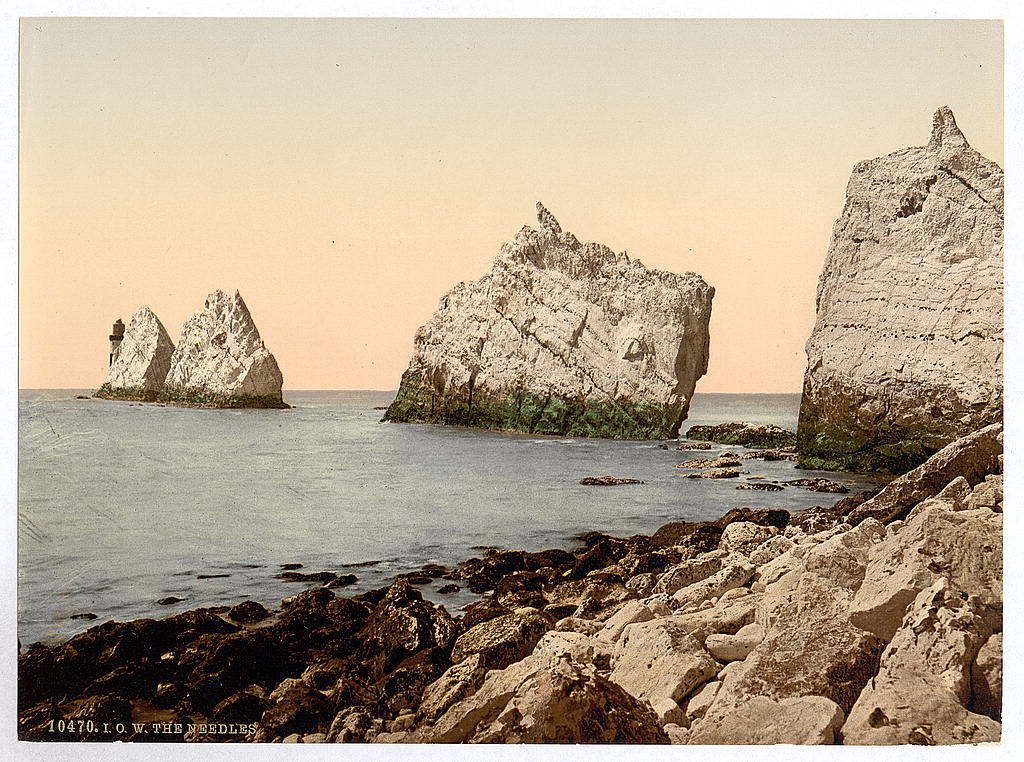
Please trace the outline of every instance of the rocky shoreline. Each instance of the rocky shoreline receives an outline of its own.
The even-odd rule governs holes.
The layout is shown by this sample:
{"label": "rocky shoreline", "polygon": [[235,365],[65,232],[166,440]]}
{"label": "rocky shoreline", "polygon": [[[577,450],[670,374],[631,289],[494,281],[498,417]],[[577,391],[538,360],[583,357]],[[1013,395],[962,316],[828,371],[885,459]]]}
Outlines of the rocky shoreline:
{"label": "rocky shoreline", "polygon": [[[434,743],[513,742],[746,744],[755,743],[937,744],[991,742],[1000,739],[1002,596],[1002,428],[997,423],[954,442],[915,469],[878,490],[800,512],[736,509],[714,522],[669,523],[652,534],[621,538],[594,531],[583,536],[577,550],[490,551],[450,568],[433,567],[360,595],[340,598],[332,587],[314,587],[284,599],[276,612],[250,600],[236,606],[197,609],[164,619],[106,622],[54,647],[34,644],[19,656],[19,736],[26,740],[73,740]],[[441,576],[484,596],[455,615],[423,598],[413,583]]]}

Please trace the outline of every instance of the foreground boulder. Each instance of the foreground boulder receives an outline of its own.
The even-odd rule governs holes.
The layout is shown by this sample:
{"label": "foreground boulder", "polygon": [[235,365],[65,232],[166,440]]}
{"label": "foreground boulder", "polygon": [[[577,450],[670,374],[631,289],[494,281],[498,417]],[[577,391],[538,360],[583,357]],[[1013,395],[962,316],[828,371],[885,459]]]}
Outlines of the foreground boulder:
{"label": "foreground boulder", "polygon": [[490,272],[478,281],[458,284],[444,296],[433,318],[416,332],[414,355],[402,378],[399,392],[383,418],[388,421],[437,423],[561,435],[640,439],[674,437],[686,416],[697,379],[707,371],[709,339],[708,327],[714,290],[695,274],[682,275],[647,269],[639,261],[595,243],[582,244],[538,202],[539,231],[525,227],[499,253]]}
{"label": "foreground boulder", "polygon": [[480,688],[474,695],[455,704],[430,727],[402,740],[406,742],[471,743],[623,743],[668,744],[669,740],[650,708],[617,685],[596,673],[593,663],[594,654],[585,637],[575,633],[549,633],[529,657],[504,669],[490,672]]}
{"label": "foreground boulder", "polygon": [[947,580],[941,579],[919,594],[908,611],[902,627],[895,635],[882,657],[879,673],[857,700],[842,730],[845,744],[911,744],[926,745],[972,743],[1001,740],[1001,725],[992,718],[967,710],[971,694],[971,666],[987,634],[985,621],[975,610],[973,599],[963,597],[950,589]]}
{"label": "foreground boulder", "polygon": [[849,181],[843,212],[835,226],[818,288],[816,323],[806,348],[808,357],[798,431],[799,463],[812,469],[900,473],[916,466],[957,437],[1002,419],[1003,387],[1003,170],[970,147],[947,106],[935,112],[929,144],[910,148],[857,164]]}
{"label": "foreground boulder", "polygon": [[111,365],[106,381],[95,396],[104,398],[152,401],[162,389],[171,366],[171,358],[175,348],[164,326],[152,310],[144,306],[134,314],[125,331],[123,339],[112,355]]}
{"label": "foreground boulder", "polygon": [[275,358],[266,348],[247,308],[237,290],[232,297],[218,290],[209,295],[202,309],[193,314],[183,326],[179,342],[171,358],[171,366],[160,399],[171,402],[218,407],[288,407],[282,400],[283,377]]}

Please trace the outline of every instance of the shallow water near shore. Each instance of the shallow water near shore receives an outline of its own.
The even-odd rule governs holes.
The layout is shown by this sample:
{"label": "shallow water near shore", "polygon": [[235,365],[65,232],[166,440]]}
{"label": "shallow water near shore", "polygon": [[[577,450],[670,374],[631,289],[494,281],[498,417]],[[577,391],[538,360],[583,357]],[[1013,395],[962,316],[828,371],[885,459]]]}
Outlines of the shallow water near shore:
{"label": "shallow water near shore", "polygon": [[[715,519],[734,507],[800,509],[833,503],[843,495],[815,493],[791,486],[780,492],[737,491],[736,486],[755,474],[775,481],[817,475],[847,484],[853,493],[877,482],[862,476],[796,470],[791,461],[744,460],[740,479],[688,480],[674,466],[683,460],[745,449],[715,444],[710,451],[680,452],[648,442],[543,437],[414,424],[382,424],[380,409],[394,398],[394,392],[324,391],[284,392],[293,410],[215,410],[76,398],[77,390],[22,390],[19,405],[19,637],[22,643],[59,641],[107,620],[166,616],[203,605],[230,605],[251,598],[275,608],[281,599],[309,586],[275,579],[283,563],[301,563],[303,572],[355,573],[359,582],[337,591],[343,596],[383,585],[396,574],[430,563],[455,564],[488,546],[529,550],[575,546],[574,536],[593,529],[619,535],[650,533],[669,521]],[[800,395],[697,394],[684,427],[733,421],[777,424],[795,431]],[[580,478],[607,475],[644,480],[643,484],[608,487],[581,487]],[[426,596],[454,609],[477,596],[436,594],[444,579],[421,588]],[[92,622],[68,618],[83,611],[98,615]],[[173,595],[183,601],[162,607],[156,601]]]}

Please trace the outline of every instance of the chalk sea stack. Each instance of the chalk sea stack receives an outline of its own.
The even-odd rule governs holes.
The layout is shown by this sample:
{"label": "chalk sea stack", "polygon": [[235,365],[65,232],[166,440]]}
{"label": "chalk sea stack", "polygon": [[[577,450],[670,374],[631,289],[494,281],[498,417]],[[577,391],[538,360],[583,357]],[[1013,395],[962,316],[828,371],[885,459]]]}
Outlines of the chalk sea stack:
{"label": "chalk sea stack", "polygon": [[111,365],[106,381],[96,395],[103,398],[154,401],[162,388],[171,364],[171,357],[175,347],[162,323],[149,307],[144,306],[135,313],[124,332],[123,337],[111,355]]}
{"label": "chalk sea stack", "polygon": [[175,347],[161,322],[147,306],[136,312],[122,337],[117,331],[122,327],[119,320],[112,336],[111,368],[106,381],[95,396],[108,399],[134,400],[206,407],[244,408],[288,408],[282,399],[283,378],[275,358],[266,348],[238,291],[231,298],[218,289],[208,297],[203,309],[193,314],[182,328],[180,342]]}
{"label": "chalk sea stack", "polygon": [[171,366],[160,398],[167,401],[218,407],[288,407],[282,400],[283,376],[273,355],[267,350],[239,292],[230,297],[218,289],[208,296],[203,308],[192,315],[183,326],[178,344],[171,358]]}
{"label": "chalk sea stack", "polygon": [[857,164],[849,181],[843,211],[836,224],[818,288],[816,324],[807,345],[808,362],[797,434],[801,466],[820,469],[899,473],[916,466],[954,439],[1003,418],[1003,170],[970,147],[947,106],[935,111],[930,142]]}
{"label": "chalk sea stack", "polygon": [[422,422],[557,435],[636,439],[675,437],[686,416],[697,379],[707,371],[709,340],[708,326],[714,289],[693,273],[681,275],[646,268],[640,261],[596,243],[580,243],[572,233],[563,232],[555,217],[538,202],[539,230],[524,226],[511,242],[504,244],[489,273],[477,281],[455,285],[442,299],[432,319],[416,332],[414,353],[384,421]]}

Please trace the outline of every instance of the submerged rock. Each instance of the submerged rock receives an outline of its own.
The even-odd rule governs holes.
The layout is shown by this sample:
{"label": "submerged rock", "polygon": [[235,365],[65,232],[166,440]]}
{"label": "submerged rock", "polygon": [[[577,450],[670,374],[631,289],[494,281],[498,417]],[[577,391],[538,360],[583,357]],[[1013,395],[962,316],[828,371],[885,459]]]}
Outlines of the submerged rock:
{"label": "submerged rock", "polygon": [[165,401],[216,407],[287,407],[282,398],[283,377],[274,357],[266,348],[247,308],[238,291],[231,297],[218,290],[209,295],[203,308],[192,315],[183,326],[180,340],[171,358],[171,367],[166,379],[165,388],[159,398]]}
{"label": "submerged rock", "polygon": [[106,381],[95,396],[112,399],[123,399],[152,401],[163,388],[171,365],[171,360],[175,347],[162,323],[149,307],[144,306],[134,314],[125,331],[123,340],[113,352],[111,365]]}
{"label": "submerged rock", "polygon": [[619,478],[608,476],[602,476],[600,477],[587,477],[579,481],[579,485],[590,486],[613,486],[629,484],[642,484],[643,481],[629,478]]}
{"label": "submerged rock", "polygon": [[682,462],[676,465],[676,468],[683,469],[714,469],[735,467],[741,465],[741,461],[736,458],[725,456],[720,456],[716,458],[698,458]]}
{"label": "submerged rock", "polygon": [[957,437],[1003,418],[1003,170],[969,146],[947,106],[935,112],[930,143],[857,164],[849,181],[843,212],[835,226],[818,288],[816,324],[807,344],[808,365],[805,376],[798,434],[801,465],[815,469],[899,473],[914,467]]}
{"label": "submerged rock", "polygon": [[674,437],[686,416],[697,379],[707,371],[709,338],[708,327],[714,290],[694,273],[682,275],[648,269],[636,260],[595,243],[581,244],[571,233],[563,232],[554,217],[538,202],[539,231],[525,227],[500,252],[488,274],[473,283],[460,283],[445,295],[432,319],[416,332],[414,354],[384,421],[424,422],[562,435],[639,439]]}

